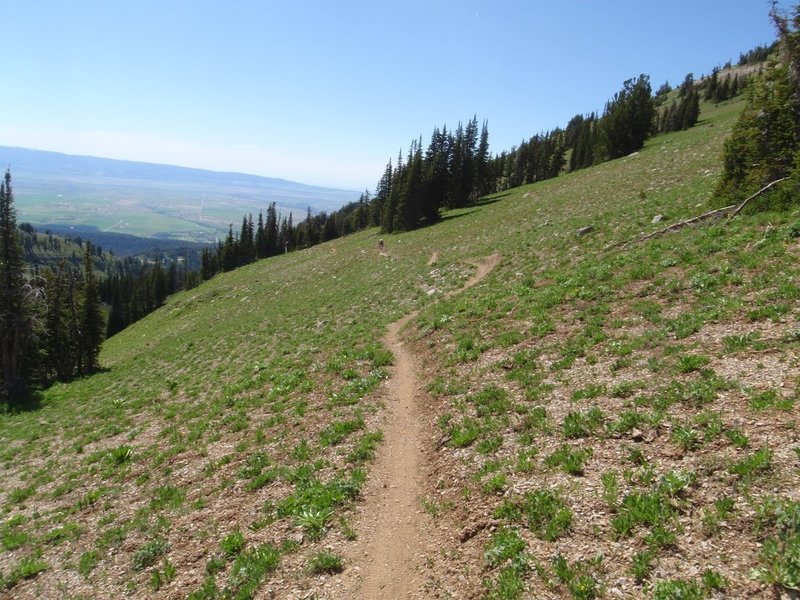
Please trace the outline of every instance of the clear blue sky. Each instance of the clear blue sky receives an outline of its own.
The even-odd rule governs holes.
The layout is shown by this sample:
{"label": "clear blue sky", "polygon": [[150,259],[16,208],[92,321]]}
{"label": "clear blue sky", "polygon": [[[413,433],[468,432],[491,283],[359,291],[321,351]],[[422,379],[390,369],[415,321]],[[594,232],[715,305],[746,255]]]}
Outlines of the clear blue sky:
{"label": "clear blue sky", "polygon": [[756,46],[775,39],[767,0],[547,0],[336,0],[91,0],[22,0],[3,3],[1,41],[4,92],[0,95],[0,144],[249,173],[359,190],[373,189],[387,162],[420,135],[426,145],[434,126],[453,126],[474,116],[488,120],[492,153],[498,153],[539,132],[562,126],[575,114],[599,111],[626,79],[648,73],[655,89],[666,80],[675,86],[689,71],[698,76]]}

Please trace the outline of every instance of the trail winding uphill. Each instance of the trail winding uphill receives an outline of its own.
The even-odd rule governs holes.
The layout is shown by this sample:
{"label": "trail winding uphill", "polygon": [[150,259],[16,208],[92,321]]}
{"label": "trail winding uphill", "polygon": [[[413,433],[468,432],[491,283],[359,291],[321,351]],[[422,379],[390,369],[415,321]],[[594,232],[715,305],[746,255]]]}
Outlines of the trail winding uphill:
{"label": "trail winding uphill", "polygon": [[[388,387],[387,413],[383,444],[373,467],[356,528],[362,541],[355,556],[348,587],[352,597],[367,600],[376,599],[427,598],[422,567],[426,556],[437,547],[436,541],[429,538],[434,529],[430,516],[423,508],[421,501],[429,463],[425,454],[432,451],[426,431],[432,426],[424,417],[424,387],[417,377],[417,359],[403,342],[401,334],[404,327],[418,314],[412,312],[389,326],[383,343],[394,353],[395,359]],[[495,254],[482,261],[472,262],[478,270],[460,290],[451,293],[448,297],[477,284],[497,266],[501,256]]]}

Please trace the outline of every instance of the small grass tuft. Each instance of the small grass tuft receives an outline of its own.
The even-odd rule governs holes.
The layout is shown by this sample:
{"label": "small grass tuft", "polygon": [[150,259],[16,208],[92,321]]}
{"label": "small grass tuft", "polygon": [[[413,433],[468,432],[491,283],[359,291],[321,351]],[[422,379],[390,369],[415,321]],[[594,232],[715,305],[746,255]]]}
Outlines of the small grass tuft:
{"label": "small grass tuft", "polygon": [[334,574],[343,571],[343,561],[341,557],[327,550],[323,550],[312,555],[307,564],[309,571],[313,574]]}
{"label": "small grass tuft", "polygon": [[524,523],[537,537],[547,541],[553,541],[566,534],[572,524],[573,513],[560,494],[552,490],[535,490],[527,493],[521,498],[515,500],[505,499],[495,512],[495,517],[504,518],[512,522]]}
{"label": "small grass tuft", "polygon": [[220,540],[220,548],[224,555],[231,557],[237,556],[244,549],[245,543],[245,539],[243,533],[237,528]]}

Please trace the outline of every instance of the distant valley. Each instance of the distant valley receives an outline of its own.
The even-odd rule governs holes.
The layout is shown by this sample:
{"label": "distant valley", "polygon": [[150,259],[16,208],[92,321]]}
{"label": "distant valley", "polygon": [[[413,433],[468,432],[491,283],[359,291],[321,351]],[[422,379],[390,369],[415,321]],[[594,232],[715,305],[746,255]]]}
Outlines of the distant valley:
{"label": "distant valley", "polygon": [[165,165],[61,154],[54,152],[0,146],[0,164],[11,167],[19,222],[30,222],[43,229],[48,226],[63,233],[71,232],[91,237],[92,232],[116,233],[167,240],[179,240],[208,243],[224,236],[231,222],[237,231],[243,217],[251,212],[255,216],[273,202],[284,216],[293,213],[295,222],[304,219],[309,206],[313,213],[334,210],[358,198],[358,192],[307,185],[286,180],[238,173],[220,172]]}

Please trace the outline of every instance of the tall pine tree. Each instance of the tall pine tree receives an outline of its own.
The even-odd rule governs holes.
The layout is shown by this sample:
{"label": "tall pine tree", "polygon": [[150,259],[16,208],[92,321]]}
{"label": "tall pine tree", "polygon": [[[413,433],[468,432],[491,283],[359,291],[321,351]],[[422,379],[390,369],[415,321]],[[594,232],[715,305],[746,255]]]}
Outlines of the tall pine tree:
{"label": "tall pine tree", "polygon": [[19,372],[19,359],[22,354],[29,323],[29,316],[26,304],[26,283],[24,277],[23,252],[17,229],[10,170],[7,170],[0,186],[0,352],[2,356],[2,391],[8,398],[18,398],[26,395],[28,390],[27,384]]}
{"label": "tall pine tree", "polygon": [[87,241],[85,245],[84,258],[83,289],[83,299],[80,316],[80,345],[81,373],[90,373],[96,371],[98,367],[98,356],[106,327],[102,310],[98,284],[94,270],[92,244]]}
{"label": "tall pine tree", "polygon": [[638,79],[630,79],[624,82],[622,90],[616,94],[613,99],[606,104],[605,111],[599,125],[605,153],[608,159],[620,158],[640,149],[653,130],[655,114],[655,105],[652,95],[648,75],[640,75]]}
{"label": "tall pine tree", "polygon": [[755,192],[772,181],[791,176],[791,180],[758,201],[767,203],[769,198],[776,198],[779,204],[797,203],[797,191],[800,186],[800,5],[794,5],[792,17],[781,16],[773,4],[772,17],[780,38],[780,61],[772,65],[748,87],[749,92],[746,105],[725,145],[722,176],[715,194],[720,204],[739,200]]}

